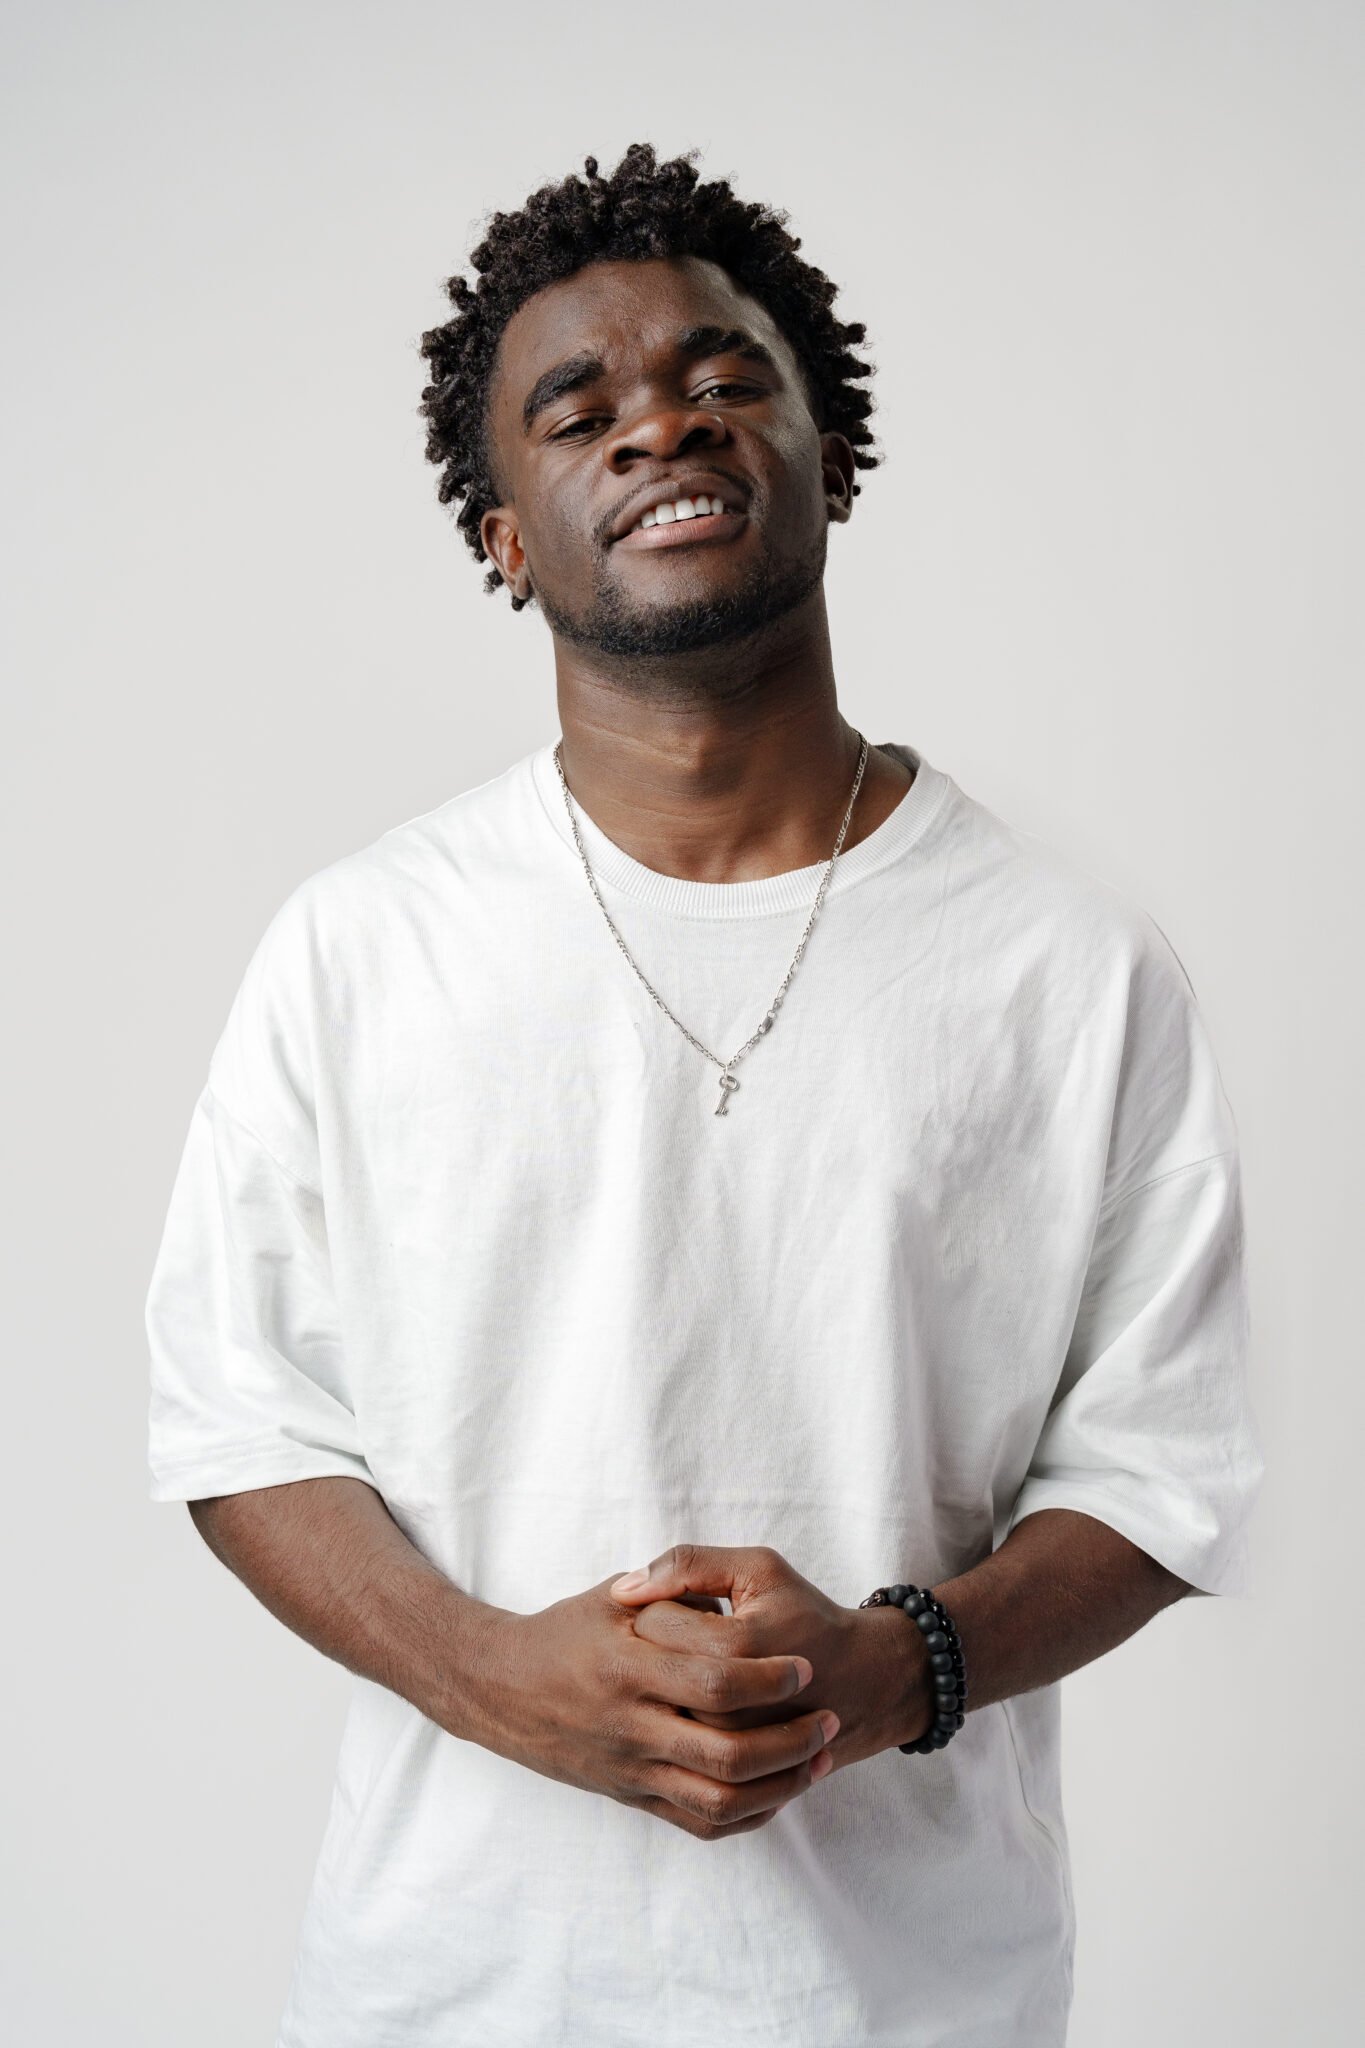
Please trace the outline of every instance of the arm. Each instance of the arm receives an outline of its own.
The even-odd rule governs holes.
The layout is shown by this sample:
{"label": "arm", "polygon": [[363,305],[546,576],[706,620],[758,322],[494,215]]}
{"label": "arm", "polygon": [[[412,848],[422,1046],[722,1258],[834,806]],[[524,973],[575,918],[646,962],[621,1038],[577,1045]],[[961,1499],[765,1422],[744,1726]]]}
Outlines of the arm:
{"label": "arm", "polygon": [[[348,1476],[328,1476],[189,1501],[191,1515],[209,1547],[277,1618],[324,1654],[399,1694],[446,1731],[552,1778],[635,1805],[706,1841],[761,1827],[830,1766],[815,1763],[834,1733],[815,1708],[786,1705],[811,1674],[788,1657],[728,1658],[721,1673],[712,1654],[680,1659],[636,1641],[629,1614],[610,1599],[603,1584],[527,1617],[478,1600],[459,1589],[406,1539],[375,1488]],[[686,1715],[715,1701],[717,1690],[746,1710],[772,1714],[775,1724],[749,1733],[703,1734]]]}
{"label": "arm", "polygon": [[[889,1607],[845,1608],[832,1600],[769,1547],[733,1548],[678,1545],[652,1562],[646,1582],[633,1588],[616,1581],[612,1597],[635,1610],[635,1633],[664,1648],[764,1656],[780,1648],[807,1657],[815,1673],[800,1702],[835,1711],[842,1725],[833,1749],[836,1769],[928,1733],[934,1714],[932,1673],[922,1632]],[[990,1557],[956,1577],[932,1586],[958,1628],[968,1677],[968,1713],[1014,1694],[1048,1685],[1123,1641],[1190,1587],[1112,1527],[1082,1512],[1050,1508],[1023,1518]],[[715,1727],[753,1727],[764,1713],[704,1712],[693,1716]],[[734,1611],[727,1617],[685,1603],[686,1595],[729,1596]]]}
{"label": "arm", "polygon": [[211,1550],[277,1618],[311,1645],[350,1670],[394,1691],[452,1734],[476,1741],[486,1723],[489,1683],[496,1660],[497,1623],[507,1620],[506,1612],[466,1594],[416,1549],[394,1521],[377,1490],[357,1479],[333,1475],[188,1502],[192,1520]]}
{"label": "arm", "polygon": [[[958,1629],[967,1674],[969,1712],[1011,1696],[1048,1685],[1108,1652],[1189,1591],[1188,1585],[1107,1524],[1079,1511],[1039,1510],[1021,1521],[992,1555],[961,1575],[932,1587]],[[885,1746],[918,1738],[932,1725],[932,1677],[921,1634],[890,1608],[859,1610],[884,1635],[889,1659],[883,1683],[887,1703]]]}

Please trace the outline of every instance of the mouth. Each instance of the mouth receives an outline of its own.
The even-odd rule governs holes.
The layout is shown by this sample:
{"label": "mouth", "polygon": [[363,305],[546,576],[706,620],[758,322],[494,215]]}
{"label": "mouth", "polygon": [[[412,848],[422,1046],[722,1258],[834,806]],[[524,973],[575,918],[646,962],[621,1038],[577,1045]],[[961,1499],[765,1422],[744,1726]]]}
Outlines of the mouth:
{"label": "mouth", "polygon": [[725,511],[719,513],[707,512],[641,527],[637,525],[612,543],[615,549],[640,550],[688,546],[727,541],[738,535],[748,523],[748,514],[742,511]]}

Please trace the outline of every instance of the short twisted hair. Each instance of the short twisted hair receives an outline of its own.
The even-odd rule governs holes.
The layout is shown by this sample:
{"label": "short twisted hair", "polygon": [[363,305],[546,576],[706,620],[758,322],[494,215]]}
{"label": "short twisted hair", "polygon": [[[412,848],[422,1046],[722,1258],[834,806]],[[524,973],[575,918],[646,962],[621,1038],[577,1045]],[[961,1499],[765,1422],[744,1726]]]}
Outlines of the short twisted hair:
{"label": "short twisted hair", "polygon": [[[727,180],[699,183],[694,150],[659,164],[651,144],[631,143],[611,177],[601,177],[595,157],[585,157],[586,181],[575,174],[535,191],[516,214],[494,212],[469,262],[480,275],[475,288],[460,274],[445,282],[455,317],[421,335],[420,351],[431,367],[419,410],[428,423],[425,458],[440,466],[439,502],[463,499],[457,522],[477,562],[488,559],[479,531],[484,513],[500,500],[492,472],[488,425],[489,385],[500,337],[511,316],[534,294],[596,260],[640,260],[691,255],[714,261],[772,316],[799,361],[818,431],[843,434],[860,469],[880,465],[866,422],[875,402],[854,380],[876,375],[875,367],[850,351],[867,334],[863,323],[841,323],[829,309],[838,289],[823,273],[799,257],[800,239],[786,232],[787,213],[738,199]],[[505,580],[495,566],[483,580],[489,595]],[[511,595],[514,611],[529,602]]]}

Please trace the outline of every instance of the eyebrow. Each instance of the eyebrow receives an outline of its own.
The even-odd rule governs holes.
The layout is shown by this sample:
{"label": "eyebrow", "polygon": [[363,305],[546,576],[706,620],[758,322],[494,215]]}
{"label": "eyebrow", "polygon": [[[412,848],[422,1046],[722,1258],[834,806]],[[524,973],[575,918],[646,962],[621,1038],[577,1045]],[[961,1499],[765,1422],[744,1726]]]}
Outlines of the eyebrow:
{"label": "eyebrow", "polygon": [[[736,355],[780,373],[780,368],[772,351],[745,329],[700,324],[686,329],[674,337],[673,354],[678,361],[687,362],[719,355]],[[523,433],[529,432],[536,418],[559,398],[606,375],[606,364],[592,352],[580,352],[550,367],[535,382],[522,407]]]}

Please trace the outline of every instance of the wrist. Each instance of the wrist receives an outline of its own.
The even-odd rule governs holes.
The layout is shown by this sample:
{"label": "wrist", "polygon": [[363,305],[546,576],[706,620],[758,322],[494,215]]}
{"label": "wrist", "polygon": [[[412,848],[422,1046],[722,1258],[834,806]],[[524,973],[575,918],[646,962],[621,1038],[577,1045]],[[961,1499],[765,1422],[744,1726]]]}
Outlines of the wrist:
{"label": "wrist", "polygon": [[865,1627],[873,1673],[873,1695],[878,1704],[874,1721],[878,1732],[876,1753],[925,1736],[933,1724],[936,1709],[932,1670],[921,1630],[911,1624],[902,1611],[886,1606],[856,1610]]}
{"label": "wrist", "polygon": [[452,1588],[453,1598],[444,1610],[442,1627],[433,1634],[433,1662],[429,1677],[430,1701],[417,1703],[428,1716],[452,1736],[487,1746],[488,1733],[497,1725],[501,1681],[511,1655],[513,1627],[522,1617]]}

